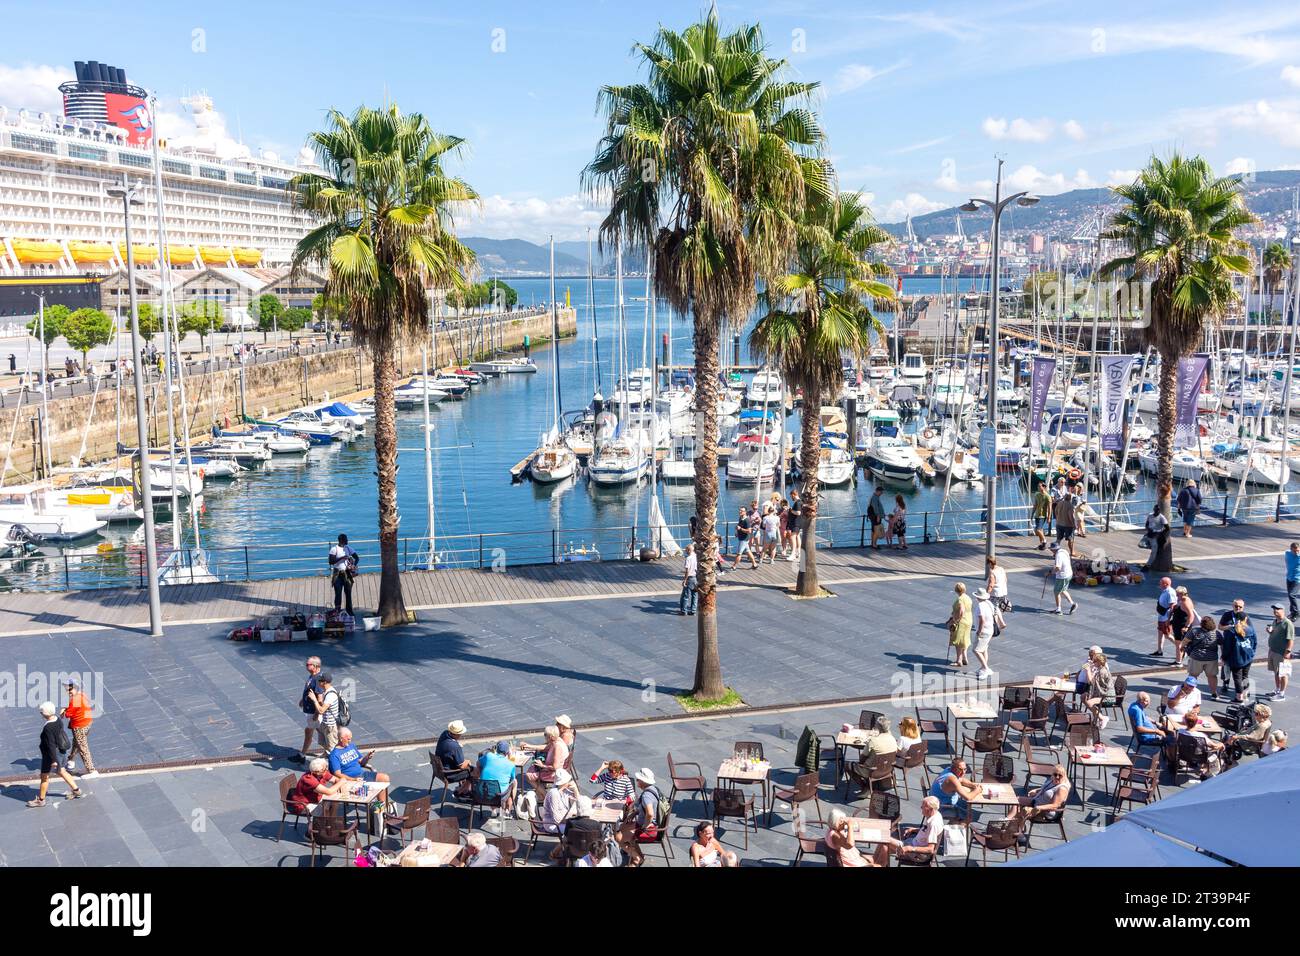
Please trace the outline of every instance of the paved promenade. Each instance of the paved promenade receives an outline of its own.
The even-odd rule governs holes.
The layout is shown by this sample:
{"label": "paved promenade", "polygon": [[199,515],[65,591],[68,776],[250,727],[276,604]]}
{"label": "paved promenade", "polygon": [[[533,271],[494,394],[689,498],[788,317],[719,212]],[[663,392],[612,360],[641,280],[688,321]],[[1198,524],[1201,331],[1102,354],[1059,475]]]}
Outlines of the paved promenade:
{"label": "paved promenade", "polygon": [[[129,591],[17,596],[24,601],[46,601],[55,620],[32,632],[33,605],[16,609],[7,601],[6,615],[27,615],[28,630],[0,630],[5,666],[36,676],[73,670],[91,679],[100,712],[92,740],[97,759],[105,768],[287,755],[301,742],[299,699],[305,655],[315,652],[353,694],[354,730],[360,742],[386,743],[434,739],[451,718],[464,719],[473,734],[541,727],[560,711],[585,724],[670,717],[682,713],[672,695],[689,688],[694,661],[695,621],[676,616],[676,572],[670,565],[609,564],[492,572],[441,572],[408,578],[411,601],[427,603],[418,624],[392,632],[358,633],[345,641],[271,645],[226,642],[227,623],[172,624],[161,640],[100,620],[138,597]],[[982,563],[977,546],[951,542],[899,552],[838,551],[824,555],[825,580],[836,596],[813,601],[793,601],[785,589],[795,573],[788,563],[729,574],[720,598],[721,652],[725,677],[749,706],[767,706],[887,696],[899,674],[946,670],[946,629],[953,578],[970,578]],[[1005,551],[1016,610],[993,650],[993,665],[1004,682],[1075,665],[1083,647],[1098,642],[1110,653],[1118,671],[1149,669],[1155,585],[1079,589],[1080,612],[1071,617],[1050,616],[1038,574],[1049,566],[1044,554],[1012,543]],[[1282,595],[1282,558],[1288,526],[1212,528],[1176,552],[1190,570],[1177,579],[1190,587],[1200,609],[1217,612],[1241,595],[1257,619]],[[35,767],[35,723],[29,709],[0,707],[0,777],[19,778]],[[289,592],[306,584],[274,581],[251,606],[235,604],[241,586],[225,585],[230,594],[203,600],[195,618],[243,617],[286,603]],[[195,609],[182,587],[167,590],[172,615]],[[1110,536],[1106,548],[1132,547],[1132,534]]]}

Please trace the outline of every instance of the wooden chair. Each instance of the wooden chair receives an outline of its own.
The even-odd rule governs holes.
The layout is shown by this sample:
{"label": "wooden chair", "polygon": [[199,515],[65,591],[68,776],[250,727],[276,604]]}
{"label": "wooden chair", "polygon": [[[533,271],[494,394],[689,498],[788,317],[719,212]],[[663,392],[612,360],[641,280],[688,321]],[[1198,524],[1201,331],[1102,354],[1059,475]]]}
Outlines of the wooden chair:
{"label": "wooden chair", "polygon": [[910,785],[908,771],[920,768],[926,792],[931,785],[931,777],[926,761],[928,753],[928,744],[924,739],[919,742],[911,746],[906,752],[895,754],[895,765],[903,780],[906,798],[910,799]]}
{"label": "wooden chair", "polygon": [[1004,853],[1004,860],[1009,861],[1011,852],[1015,851],[1016,857],[1020,858],[1020,847],[1019,838],[1022,825],[1021,816],[1009,819],[995,819],[988,822],[981,831],[974,823],[968,830],[968,849],[966,862],[969,866],[971,853],[976,845],[980,845],[982,857],[982,865],[987,865],[987,855],[989,850]]}
{"label": "wooden chair", "polygon": [[573,861],[581,858],[587,854],[593,845],[604,841],[604,836],[601,830],[590,830],[567,827],[560,841],[565,866],[571,866]]}
{"label": "wooden chair", "polygon": [[666,863],[670,868],[673,857],[672,843],[669,837],[672,830],[672,810],[670,806],[663,826],[657,830],[655,838],[651,840],[637,841],[637,845],[644,852],[644,848],[653,845],[659,845],[664,853]]}
{"label": "wooden chair", "polygon": [[922,708],[918,706],[914,708],[919,729],[922,735],[929,734],[939,734],[947,745],[948,738],[948,725],[943,711],[938,708]]}
{"label": "wooden chair", "polygon": [[1125,711],[1126,721],[1130,734],[1130,739],[1125,751],[1130,754],[1140,754],[1143,747],[1154,748],[1158,754],[1163,750],[1164,739],[1163,735],[1146,739],[1139,733],[1134,725],[1131,714]]}
{"label": "wooden chair", "polygon": [[1172,743],[1167,745],[1165,750],[1166,768],[1175,784],[1179,773],[1196,773],[1203,777],[1208,776],[1211,770],[1211,757],[1207,741],[1203,738],[1187,734],[1178,733],[1173,739]]}
{"label": "wooden chair", "polygon": [[292,815],[295,819],[295,830],[299,830],[299,821],[303,819],[311,820],[312,814],[312,809],[297,810],[293,807],[289,799],[297,784],[297,775],[291,772],[281,778],[279,785],[280,795],[280,800],[282,807],[282,817],[277,838],[277,843],[281,840],[286,819]]}
{"label": "wooden chair", "polygon": [[1117,773],[1112,802],[1112,813],[1119,813],[1122,802],[1130,807],[1135,803],[1148,804],[1157,800],[1155,773],[1144,770],[1137,770],[1132,767],[1121,767]]}
{"label": "wooden chair", "polygon": [[999,706],[999,712],[1014,712],[1020,710],[1026,710],[1030,707],[1033,700],[1038,699],[1031,687],[1023,686],[1007,686],[1003,691],[1000,697]]}
{"label": "wooden chair", "polygon": [[1134,755],[1131,760],[1134,769],[1149,774],[1153,781],[1157,800],[1162,798],[1159,781],[1160,753]]}
{"label": "wooden chair", "polygon": [[412,800],[405,804],[402,814],[385,814],[383,821],[385,833],[394,832],[400,844],[405,844],[414,832],[429,821],[431,810],[431,797],[426,795]]}
{"label": "wooden chair", "polygon": [[463,802],[462,798],[455,795],[455,786],[459,784],[461,778],[453,779],[448,775],[443,766],[441,759],[435,751],[429,750],[429,756],[431,761],[432,773],[431,780],[427,793],[431,796],[435,782],[440,782],[442,786],[442,793],[438,811],[441,815],[449,795],[454,802]]}
{"label": "wooden chair", "polygon": [[734,743],[733,752],[733,758],[740,759],[745,759],[753,761],[760,761],[764,760],[764,752],[762,743],[755,741],[738,741]]}
{"label": "wooden chair", "polygon": [[496,847],[501,855],[501,860],[498,865],[504,867],[513,866],[514,857],[518,849],[518,841],[512,836],[487,838],[487,843]]}
{"label": "wooden chair", "polygon": [[1093,721],[1091,712],[1086,710],[1078,711],[1069,709],[1065,702],[1064,694],[1058,692],[1053,698],[1055,714],[1052,725],[1051,733],[1054,733],[1058,725],[1062,725],[1067,735],[1075,728],[1086,726],[1091,728]]}
{"label": "wooden chair", "polygon": [[855,783],[869,795],[879,789],[894,789],[896,785],[895,772],[895,753],[887,754],[866,754],[862,760],[848,765],[844,798],[848,800],[852,788]]}
{"label": "wooden chair", "polygon": [[902,813],[901,801],[897,794],[882,791],[871,795],[868,807],[868,817],[875,819],[884,819],[889,821],[891,825],[891,835],[896,836]]}
{"label": "wooden chair", "polygon": [[1056,766],[1061,763],[1059,752],[1052,748],[1039,748],[1030,744],[1026,758],[1027,769],[1025,775],[1025,783],[1028,787],[1036,776],[1044,778],[1044,782],[1051,782]]}
{"label": "wooden chair", "polygon": [[500,810],[502,819],[506,819],[510,808],[508,797],[512,788],[508,787],[502,792],[497,781],[482,781],[476,777],[472,782],[470,801],[471,812],[470,819],[470,829],[474,828],[476,815],[482,813],[485,819],[491,816],[494,811]]}
{"label": "wooden chair", "polygon": [[980,782],[1014,783],[1015,775],[1015,764],[1012,756],[998,753],[989,753],[985,757],[982,767]]}
{"label": "wooden chair", "polygon": [[734,788],[715,788],[713,798],[713,819],[716,828],[722,819],[730,817],[741,819],[744,833],[744,848],[748,850],[748,835],[749,825],[752,820],[756,834],[758,829],[754,796]]}
{"label": "wooden chair", "polygon": [[1055,810],[1038,810],[1028,813],[1026,817],[1027,822],[1026,835],[1027,845],[1031,845],[1034,827],[1038,825],[1058,826],[1063,841],[1068,842],[1068,837],[1064,824],[1065,808]]}
{"label": "wooden chair", "polygon": [[772,790],[772,800],[768,807],[767,821],[770,828],[776,799],[791,802],[792,817],[800,818],[800,805],[810,801],[814,802],[817,812],[817,822],[823,822],[818,793],[819,777],[817,773],[806,773],[797,777],[792,787],[774,786]]}
{"label": "wooden chair", "polygon": [[1050,738],[1047,732],[1047,723],[1050,715],[1048,701],[1044,698],[1035,696],[1029,705],[1025,719],[1011,719],[1008,723],[1008,730],[1020,733],[1019,752],[1024,753],[1030,739],[1036,736],[1041,736],[1045,742],[1050,743]]}
{"label": "wooden chair", "polygon": [[836,774],[834,782],[836,787],[843,774],[844,750],[836,742],[839,731],[838,726],[827,735],[819,734],[819,762],[833,762]]}
{"label": "wooden chair", "polygon": [[885,714],[871,710],[861,710],[859,716],[858,725],[859,729],[870,731],[875,729],[878,721]]}
{"label": "wooden chair", "polygon": [[557,847],[562,846],[562,833],[553,833],[545,829],[539,821],[530,819],[530,843],[524,858],[525,863],[530,862],[534,851],[539,841],[554,841]]}
{"label": "wooden chair", "polygon": [[459,822],[456,818],[437,816],[430,816],[425,825],[424,837],[436,843],[459,844],[460,840]]}
{"label": "wooden chair", "polygon": [[[677,763],[669,752],[666,757],[672,786],[668,797],[670,805],[674,803],[677,792],[690,793],[698,793],[704,803],[706,814],[708,813],[710,797],[706,779],[699,763],[693,761]],[[694,772],[689,774],[684,774],[680,770],[693,768]]]}
{"label": "wooden chair", "polygon": [[1006,725],[998,724],[984,724],[976,727],[974,737],[963,733],[961,751],[963,756],[968,749],[971,753],[971,759],[969,763],[973,765],[977,754],[1001,753],[1005,742]]}
{"label": "wooden chair", "polygon": [[815,837],[798,834],[797,839],[798,848],[792,866],[799,867],[805,856],[815,854],[825,855],[827,850],[824,837]]}
{"label": "wooden chair", "polygon": [[1127,678],[1121,675],[1114,678],[1114,702],[1101,708],[1108,713],[1113,713],[1116,718],[1125,712],[1125,702],[1128,686]]}
{"label": "wooden chair", "polygon": [[311,866],[315,867],[318,848],[324,858],[326,847],[339,846],[343,848],[343,857],[345,865],[349,862],[349,850],[353,845],[358,853],[362,849],[358,833],[358,824],[355,820],[349,823],[342,815],[318,814],[312,816],[308,822],[307,833],[311,851]]}

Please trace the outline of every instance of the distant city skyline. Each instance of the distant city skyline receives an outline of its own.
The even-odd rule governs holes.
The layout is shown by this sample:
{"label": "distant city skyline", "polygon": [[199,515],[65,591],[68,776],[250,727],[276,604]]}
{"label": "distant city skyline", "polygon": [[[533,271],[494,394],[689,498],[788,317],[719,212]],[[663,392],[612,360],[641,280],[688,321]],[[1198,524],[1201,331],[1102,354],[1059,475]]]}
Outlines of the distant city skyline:
{"label": "distant city skyline", "polygon": [[[822,83],[817,105],[843,188],[866,190],[878,220],[890,222],[944,208],[991,190],[996,154],[1005,157],[1008,187],[1048,194],[1130,180],[1152,152],[1202,152],[1221,173],[1300,168],[1300,7],[1275,2],[1228,9],[1160,1],[1135,7],[1105,0],[1086,7],[1042,0],[996,0],[975,10],[961,3],[874,5],[768,1],[718,4],[724,27],[759,22],[774,56],[788,58],[793,75]],[[601,136],[595,96],[603,83],[631,83],[643,78],[632,44],[652,41],[658,24],[680,30],[708,10],[703,2],[667,2],[644,8],[605,3],[500,4],[440,13],[406,2],[367,7],[325,1],[303,12],[277,6],[150,10],[140,17],[81,0],[37,7],[5,1],[0,8],[11,42],[0,56],[0,105],[58,111],[58,84],[72,77],[73,60],[95,59],[126,68],[129,79],[159,94],[161,133],[180,143],[188,132],[180,98],[203,89],[215,102],[223,151],[267,149],[291,161],[329,110],[390,101],[428,116],[434,128],[466,137],[469,147],[453,168],[483,195],[482,209],[457,222],[466,236],[581,239],[604,213],[580,188],[579,175]]]}

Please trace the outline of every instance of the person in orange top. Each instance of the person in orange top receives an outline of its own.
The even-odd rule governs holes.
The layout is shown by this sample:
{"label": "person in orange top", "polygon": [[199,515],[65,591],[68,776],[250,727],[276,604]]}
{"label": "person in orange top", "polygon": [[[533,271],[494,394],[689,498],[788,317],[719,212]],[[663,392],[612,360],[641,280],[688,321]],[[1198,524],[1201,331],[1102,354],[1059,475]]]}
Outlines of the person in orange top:
{"label": "person in orange top", "polygon": [[93,708],[85,693],[81,690],[79,681],[73,676],[66,681],[69,699],[68,703],[62,712],[62,716],[67,718],[73,738],[73,746],[66,765],[67,771],[72,771],[78,753],[84,762],[86,771],[80,775],[87,778],[98,777],[88,743],[88,736],[93,721],[92,712]]}

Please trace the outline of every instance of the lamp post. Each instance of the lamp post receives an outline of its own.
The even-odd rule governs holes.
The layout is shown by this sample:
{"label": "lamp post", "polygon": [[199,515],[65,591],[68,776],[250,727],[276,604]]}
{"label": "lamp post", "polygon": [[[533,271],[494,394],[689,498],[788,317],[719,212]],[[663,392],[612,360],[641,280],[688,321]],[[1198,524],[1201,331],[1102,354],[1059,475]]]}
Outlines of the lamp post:
{"label": "lamp post", "polygon": [[989,357],[987,392],[989,428],[994,430],[993,474],[986,476],[986,526],[985,549],[986,557],[995,557],[996,505],[996,400],[998,369],[998,327],[1000,292],[1000,219],[1004,210],[1013,203],[1022,206],[1033,206],[1039,199],[1023,191],[1003,198],[1001,194],[1001,175],[1003,160],[998,159],[994,200],[973,198],[960,208],[967,212],[976,212],[983,206],[990,208],[993,216],[991,248],[992,255],[991,272],[992,297],[988,335]]}
{"label": "lamp post", "polygon": [[134,271],[134,259],[131,231],[131,205],[143,205],[136,187],[130,186],[124,173],[121,187],[107,189],[109,197],[121,199],[123,203],[130,307],[132,354],[137,366],[137,374],[133,376],[136,407],[139,469],[144,527],[151,636],[160,637],[163,633],[152,493],[150,482],[148,460],[148,430],[143,379],[143,363],[140,359],[140,341],[137,294]]}

